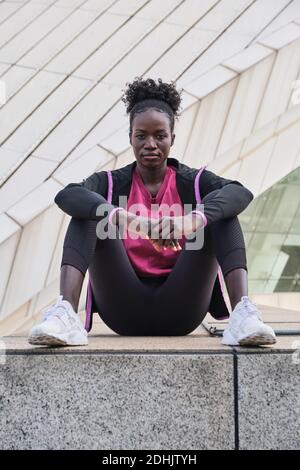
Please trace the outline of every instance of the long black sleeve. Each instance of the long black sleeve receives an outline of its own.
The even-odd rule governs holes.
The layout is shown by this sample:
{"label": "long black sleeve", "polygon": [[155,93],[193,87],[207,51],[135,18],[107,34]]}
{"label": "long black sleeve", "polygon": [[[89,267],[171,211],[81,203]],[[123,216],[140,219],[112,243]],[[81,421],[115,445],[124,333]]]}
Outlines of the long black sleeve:
{"label": "long black sleeve", "polygon": [[249,205],[253,198],[253,193],[244,186],[238,180],[232,180],[221,177],[208,170],[204,170],[200,177],[200,189],[201,199],[211,192],[217,189],[221,190],[211,199],[207,202],[203,201],[204,207],[204,213],[207,218],[208,225],[222,219],[235,216],[242,212]]}
{"label": "long black sleeve", "polygon": [[100,173],[95,173],[80,183],[71,183],[56,194],[54,201],[61,210],[73,217],[77,218],[86,219],[99,220],[103,217],[96,216],[97,207],[101,204],[105,204],[112,209],[116,206],[110,205],[102,194],[106,191],[106,187],[100,179]]}

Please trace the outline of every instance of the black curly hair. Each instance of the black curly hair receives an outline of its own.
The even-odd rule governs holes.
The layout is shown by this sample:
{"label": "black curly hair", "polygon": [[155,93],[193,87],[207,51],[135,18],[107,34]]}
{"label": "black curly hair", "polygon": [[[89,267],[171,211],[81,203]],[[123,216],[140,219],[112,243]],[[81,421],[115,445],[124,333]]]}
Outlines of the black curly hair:
{"label": "black curly hair", "polygon": [[182,90],[178,91],[173,80],[169,83],[164,83],[160,77],[157,84],[152,78],[144,79],[141,77],[135,77],[134,81],[131,83],[126,82],[127,88],[124,92],[122,99],[126,106],[126,110],[127,114],[130,113],[130,125],[129,134],[131,137],[132,131],[132,125],[135,114],[143,112],[150,108],[154,108],[159,111],[167,114],[169,118],[171,133],[174,131],[175,118],[178,118],[178,112],[181,101],[181,96]]}

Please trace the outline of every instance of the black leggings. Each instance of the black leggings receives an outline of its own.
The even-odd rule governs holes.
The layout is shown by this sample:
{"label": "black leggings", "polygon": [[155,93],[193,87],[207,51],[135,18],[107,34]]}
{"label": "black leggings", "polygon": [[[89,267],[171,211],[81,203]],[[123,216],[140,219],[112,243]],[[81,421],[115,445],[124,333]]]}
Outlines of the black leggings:
{"label": "black leggings", "polygon": [[[247,269],[246,254],[243,234],[237,216],[224,219],[206,227],[204,231],[204,243],[201,249],[192,250],[183,248],[170,274],[163,277],[140,277],[135,271],[128,257],[121,238],[99,239],[96,234],[97,221],[72,218],[65,236],[62,264],[72,265],[85,274],[88,268],[91,284],[98,313],[106,325],[119,335],[170,336],[187,335],[200,325],[208,311],[219,264],[224,277],[229,271],[238,268]],[[204,204],[220,190],[215,190],[201,200]],[[103,197],[103,202],[107,202]]]}

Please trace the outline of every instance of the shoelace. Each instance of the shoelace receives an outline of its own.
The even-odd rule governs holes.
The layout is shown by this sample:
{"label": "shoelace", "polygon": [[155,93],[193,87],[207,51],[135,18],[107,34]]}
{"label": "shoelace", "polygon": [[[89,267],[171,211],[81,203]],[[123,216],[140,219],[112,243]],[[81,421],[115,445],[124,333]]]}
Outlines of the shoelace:
{"label": "shoelace", "polygon": [[[48,319],[49,317],[53,317],[55,316],[59,318],[63,315],[67,315],[68,311],[66,305],[62,303],[63,296],[59,296],[58,299],[54,305],[48,308],[43,312],[43,316],[42,317],[43,321]],[[72,318],[69,316],[68,314],[68,318]]]}
{"label": "shoelace", "polygon": [[257,307],[257,304],[249,299],[248,296],[243,296],[241,300],[243,306],[249,314],[255,315],[257,317],[262,321],[262,318],[260,313]]}

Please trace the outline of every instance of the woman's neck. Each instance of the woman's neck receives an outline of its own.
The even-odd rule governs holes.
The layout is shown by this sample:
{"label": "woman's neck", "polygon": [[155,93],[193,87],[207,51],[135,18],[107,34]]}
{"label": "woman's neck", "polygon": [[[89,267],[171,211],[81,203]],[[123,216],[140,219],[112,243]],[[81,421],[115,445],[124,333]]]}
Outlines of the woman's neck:
{"label": "woman's neck", "polygon": [[162,167],[156,168],[148,168],[150,169],[140,166],[137,162],[137,170],[140,174],[145,185],[157,185],[163,182],[167,168],[167,164]]}

